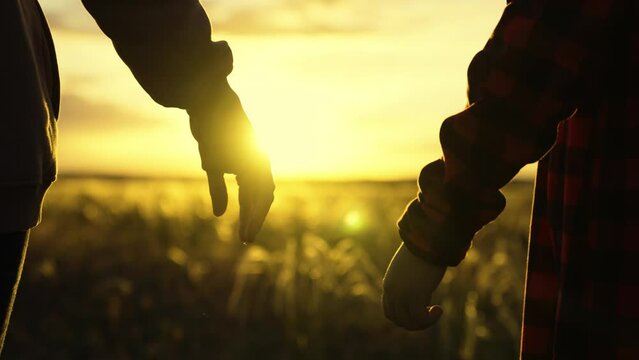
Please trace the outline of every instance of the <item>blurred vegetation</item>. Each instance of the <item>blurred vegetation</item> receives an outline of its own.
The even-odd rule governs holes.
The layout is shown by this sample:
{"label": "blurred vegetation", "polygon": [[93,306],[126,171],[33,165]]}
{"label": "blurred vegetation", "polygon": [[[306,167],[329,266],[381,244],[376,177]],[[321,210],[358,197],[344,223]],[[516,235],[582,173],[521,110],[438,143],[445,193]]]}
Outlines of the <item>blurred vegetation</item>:
{"label": "blurred vegetation", "polygon": [[446,312],[435,329],[411,333],[397,328],[383,318],[380,303],[381,280],[386,265],[399,243],[394,223],[417,190],[412,182],[382,183],[279,183],[275,203],[257,245],[242,246],[235,235],[237,210],[232,203],[225,217],[212,218],[206,185],[198,181],[177,181],[71,178],[60,180],[47,196],[43,222],[33,234],[5,352],[6,359],[462,359],[515,359],[518,351],[527,238],[532,183],[514,183],[505,189],[510,202],[504,215],[480,233],[464,264],[447,272],[436,299]]}

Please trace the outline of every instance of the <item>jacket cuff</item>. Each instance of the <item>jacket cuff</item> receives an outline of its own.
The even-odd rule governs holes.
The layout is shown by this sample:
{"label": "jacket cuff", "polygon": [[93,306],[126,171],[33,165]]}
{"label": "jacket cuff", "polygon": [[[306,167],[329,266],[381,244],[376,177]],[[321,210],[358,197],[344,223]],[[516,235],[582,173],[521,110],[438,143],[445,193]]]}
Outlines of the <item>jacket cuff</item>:
{"label": "jacket cuff", "polygon": [[399,234],[406,247],[415,255],[433,264],[443,266],[456,266],[463,260],[470,246],[470,241],[473,236],[452,233],[446,230],[443,224],[438,223],[436,219],[428,218],[424,213],[417,198],[411,202],[398,222],[398,226]]}
{"label": "jacket cuff", "polygon": [[399,233],[407,248],[414,254],[434,264],[445,266],[456,266],[462,261],[471,245],[474,236],[482,227],[496,218],[503,210],[505,206],[505,197],[498,191],[468,194],[444,182],[445,165],[443,160],[438,160],[426,166],[422,171],[419,178],[420,191],[417,198],[412,201],[398,222]]}
{"label": "jacket cuff", "polygon": [[200,106],[210,101],[211,97],[216,95],[220,88],[220,85],[225,82],[227,77],[233,70],[233,55],[231,49],[226,41],[219,41],[215,42],[211,42],[203,49],[201,54],[192,54],[184,58],[180,65],[184,69],[180,72],[184,78],[175,80],[175,85],[179,85],[172,88],[171,93],[174,97],[180,103],[178,107],[189,110],[188,109]]}
{"label": "jacket cuff", "polygon": [[227,77],[233,70],[233,55],[231,49],[226,41],[219,41],[215,42],[211,42],[202,56],[195,64],[196,69],[188,74],[189,78],[186,82],[187,86],[184,90],[185,97],[181,108],[190,109],[202,106],[202,104],[210,101],[212,97],[216,96],[221,84],[225,82]]}

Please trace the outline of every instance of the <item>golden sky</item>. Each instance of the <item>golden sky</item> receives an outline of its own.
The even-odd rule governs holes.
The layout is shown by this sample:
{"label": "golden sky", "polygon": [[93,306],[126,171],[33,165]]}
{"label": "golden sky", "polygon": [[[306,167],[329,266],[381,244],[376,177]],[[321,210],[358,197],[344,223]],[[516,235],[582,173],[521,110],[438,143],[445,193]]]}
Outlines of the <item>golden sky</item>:
{"label": "golden sky", "polygon": [[[366,0],[219,0],[202,2],[212,20],[214,40],[226,39],[234,51],[235,65],[229,80],[240,96],[256,130],[261,143],[271,157],[276,177],[334,179],[390,179],[415,177],[422,166],[440,156],[438,132],[442,119],[463,109],[466,101],[466,69],[473,55],[482,48],[495,25],[505,4],[505,0]],[[59,152],[60,172],[90,172],[163,176],[202,176],[196,144],[190,135],[187,116],[183,111],[157,106],[142,90],[116,55],[109,40],[101,34],[78,0],[48,0],[41,2],[51,25],[57,49],[62,85],[62,109],[59,124]]]}

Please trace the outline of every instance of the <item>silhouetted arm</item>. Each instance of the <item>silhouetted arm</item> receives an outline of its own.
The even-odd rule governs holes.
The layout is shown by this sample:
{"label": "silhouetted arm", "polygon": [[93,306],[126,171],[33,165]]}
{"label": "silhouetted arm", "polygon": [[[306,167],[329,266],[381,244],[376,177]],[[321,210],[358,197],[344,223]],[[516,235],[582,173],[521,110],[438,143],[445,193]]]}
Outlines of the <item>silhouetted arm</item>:
{"label": "silhouetted arm", "polygon": [[101,29],[112,41],[117,52],[149,95],[158,103],[169,107],[188,108],[212,91],[210,84],[222,82],[231,71],[233,61],[231,52],[226,42],[211,42],[211,25],[205,12],[198,0],[82,0],[83,4],[94,18]]}
{"label": "silhouetted arm", "polygon": [[197,141],[203,168],[207,173],[214,214],[220,217],[225,211],[229,200],[223,174],[236,174],[239,187],[240,216],[239,227],[240,240],[252,243],[261,227],[273,201],[274,184],[268,159],[257,147],[252,127],[239,99],[225,79],[232,69],[232,54],[226,42],[212,42],[209,20],[198,0],[83,0],[83,4],[95,19],[104,33],[111,38],[116,50],[141,85],[154,100],[161,105],[186,109],[189,115],[192,134]]}
{"label": "silhouetted arm", "polygon": [[538,161],[555,143],[557,125],[576,111],[585,89],[581,75],[597,70],[595,62],[610,25],[613,7],[622,3],[617,1],[543,0],[513,0],[506,8],[498,25],[484,49],[476,56],[469,70],[469,107],[462,112],[445,120],[441,128],[440,137],[444,159],[429,165],[420,173],[419,183],[421,191],[399,222],[399,229],[405,244],[414,253],[437,264],[456,265],[463,259],[475,233],[499,215],[505,206],[505,199],[499,190],[511,180],[524,165]]}
{"label": "silhouetted arm", "polygon": [[599,70],[594,62],[600,57],[600,45],[607,40],[609,26],[614,23],[612,13],[618,10],[609,7],[628,3],[624,1],[539,0],[514,0],[508,5],[488,44],[475,58],[469,70],[469,106],[464,111],[445,120],[439,135],[445,159],[428,164],[419,175],[419,196],[410,203],[398,224],[403,243],[388,268],[384,281],[383,303],[386,316],[400,326],[410,330],[423,329],[436,323],[442,313],[438,306],[431,306],[431,295],[440,283],[447,266],[455,266],[463,260],[476,232],[499,215],[505,206],[505,199],[499,190],[512,179],[522,167],[543,157],[555,142],[557,124],[572,115],[584,100],[583,74]]}

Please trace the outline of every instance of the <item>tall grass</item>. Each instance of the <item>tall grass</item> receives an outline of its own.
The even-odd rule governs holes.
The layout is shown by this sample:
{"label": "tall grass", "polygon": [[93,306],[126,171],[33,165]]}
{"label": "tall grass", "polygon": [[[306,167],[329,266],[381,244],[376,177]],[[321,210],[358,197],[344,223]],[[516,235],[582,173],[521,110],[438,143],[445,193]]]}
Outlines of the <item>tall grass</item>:
{"label": "tall grass", "polygon": [[447,272],[436,298],[446,313],[436,328],[412,334],[397,328],[383,318],[380,305],[381,276],[398,243],[394,222],[416,190],[413,182],[381,183],[280,183],[276,201],[257,245],[241,246],[235,234],[237,210],[233,205],[222,219],[212,217],[205,183],[194,181],[68,179],[59,181],[47,197],[43,223],[33,233],[26,266],[5,351],[7,359],[469,359],[515,359],[518,347],[531,183],[512,184],[507,190],[509,204],[505,215],[480,233],[464,264]]}

